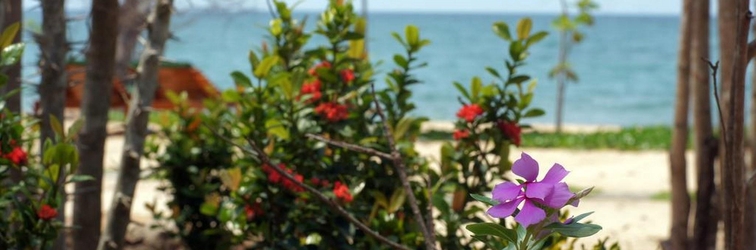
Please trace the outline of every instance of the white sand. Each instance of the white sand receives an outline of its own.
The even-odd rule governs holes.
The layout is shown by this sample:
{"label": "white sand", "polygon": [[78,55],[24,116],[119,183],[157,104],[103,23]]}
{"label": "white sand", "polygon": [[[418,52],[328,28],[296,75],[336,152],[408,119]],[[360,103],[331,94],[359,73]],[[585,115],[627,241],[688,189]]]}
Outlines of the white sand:
{"label": "white sand", "polygon": [[[513,150],[511,158],[518,159],[520,150],[527,152],[541,163],[541,177],[553,163],[558,162],[571,172],[565,180],[572,186],[583,188],[595,186],[594,193],[583,200],[578,208],[571,209],[572,214],[595,211],[588,219],[604,227],[600,233],[581,242],[589,243],[609,235],[613,241],[619,241],[623,249],[636,250],[658,249],[658,242],[667,237],[670,223],[669,214],[671,210],[668,200],[651,199],[652,196],[669,191],[669,175],[668,154],[663,151],[624,151],[604,150],[590,151],[578,150],[525,148]],[[168,197],[155,189],[161,184],[153,180],[139,182],[133,204],[132,217],[134,221],[149,225],[153,216],[145,209],[144,203],[155,201],[165,209],[164,205]],[[106,166],[103,197],[103,212],[107,212],[111,202],[123,140],[123,136],[109,136],[107,143],[105,162]],[[441,142],[421,142],[416,145],[421,154],[437,160]],[[586,128],[578,126],[581,131],[591,131],[616,128],[608,126]],[[692,155],[688,154],[689,165],[692,165]],[[430,126],[449,126],[440,123]],[[689,173],[694,173],[689,166]]]}

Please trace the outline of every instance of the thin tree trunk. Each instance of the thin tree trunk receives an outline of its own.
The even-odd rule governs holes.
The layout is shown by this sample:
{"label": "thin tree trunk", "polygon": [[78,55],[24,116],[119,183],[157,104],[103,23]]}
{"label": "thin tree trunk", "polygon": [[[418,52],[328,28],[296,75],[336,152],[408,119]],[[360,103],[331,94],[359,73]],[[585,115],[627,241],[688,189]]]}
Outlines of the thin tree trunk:
{"label": "thin tree trunk", "polygon": [[670,156],[670,166],[672,194],[672,201],[671,214],[672,222],[670,234],[671,245],[673,250],[684,250],[688,249],[687,245],[688,237],[688,218],[690,206],[690,200],[687,189],[686,166],[685,152],[687,143],[688,129],[688,121],[690,90],[690,85],[689,81],[690,77],[691,35],[691,14],[694,0],[683,0],[683,11],[681,17],[680,34],[680,40],[678,54],[677,85],[677,90],[675,110],[674,126]]}
{"label": "thin tree trunk", "polygon": [[76,183],[76,191],[73,218],[74,226],[79,228],[73,231],[74,250],[96,249],[101,233],[101,193],[103,166],[104,144],[107,134],[106,128],[110,103],[110,95],[112,91],[113,73],[115,66],[115,57],[116,41],[118,33],[118,15],[119,5],[118,0],[93,0],[91,12],[92,24],[87,55],[85,88],[81,110],[85,120],[84,125],[79,135],[78,148],[80,156],[79,174],[91,176],[96,180]]}
{"label": "thin tree trunk", "polygon": [[140,58],[138,70],[137,91],[134,92],[127,119],[127,125],[124,146],[124,150],[122,154],[120,170],[115,193],[108,218],[108,223],[98,249],[122,249],[127,226],[130,222],[131,200],[133,200],[135,187],[139,179],[140,169],[140,163],[144,150],[145,137],[147,136],[147,127],[151,105],[158,85],[158,77],[160,58],[164,50],[165,43],[169,36],[170,19],[173,0],[159,0],[157,5],[150,17],[149,41]]}
{"label": "thin tree trunk", "polygon": [[[556,112],[556,132],[561,134],[562,130],[563,121],[564,97],[566,89],[566,79],[567,81],[566,73],[563,68],[561,68],[556,77],[557,81],[557,89]],[[558,67],[562,67],[566,64],[567,56],[570,42],[568,36],[568,30],[561,30],[560,33],[558,61]],[[562,10],[562,15],[567,15],[568,13],[567,4],[565,0],[561,0],[560,2]]]}
{"label": "thin tree trunk", "polygon": [[706,0],[695,0],[693,6],[692,20],[691,63],[691,80],[693,91],[693,108],[695,137],[694,138],[697,180],[696,206],[693,227],[693,234],[689,243],[691,248],[695,250],[711,250],[715,249],[718,220],[718,214],[715,207],[714,158],[716,153],[718,140],[713,136],[713,130],[711,110],[711,96],[708,64],[703,60],[709,57],[710,1]]}
{"label": "thin tree trunk", "polygon": [[[2,24],[3,29],[14,23],[22,23],[22,0],[2,0],[1,5],[3,5],[1,9],[2,13]],[[21,87],[21,63],[17,63],[8,67],[5,73],[8,78],[8,83],[2,88],[2,93],[6,93]],[[21,95],[17,94],[9,97],[5,100],[6,102],[5,107],[12,112],[21,113]],[[21,28],[18,34],[13,40],[13,43],[20,43],[23,33]]]}
{"label": "thin tree trunk", "polygon": [[[754,174],[756,174],[756,100],[756,87],[756,73],[752,77],[751,88],[752,86],[751,107],[751,130],[749,148],[750,146],[750,162],[747,174],[748,178],[746,184],[746,199],[745,218],[746,242],[746,249],[752,249],[756,248],[756,183],[753,178]],[[754,23],[752,27],[752,32],[756,35],[756,23]],[[753,72],[756,72],[756,63],[754,63]],[[749,58],[747,60],[749,61],[753,58]]]}
{"label": "thin tree trunk", "polygon": [[[750,20],[748,9],[749,0],[719,0],[720,32],[724,33],[732,32],[732,36],[724,36],[720,33],[720,43],[722,54],[722,63],[731,65],[730,69],[723,68],[722,81],[729,93],[723,100],[725,104],[723,111],[726,115],[724,130],[725,150],[722,180],[725,207],[724,211],[725,243],[725,248],[737,250],[745,249],[744,215],[745,203],[745,185],[743,134],[744,126],[744,93],[747,45],[748,31]],[[730,31],[722,32],[723,28]]]}
{"label": "thin tree trunk", "polygon": [[145,28],[147,16],[148,15],[153,1],[151,0],[125,0],[120,9],[120,17],[119,21],[120,27],[116,52],[116,77],[122,82],[126,82],[128,79],[128,69],[131,62],[138,38],[140,34]]}
{"label": "thin tree trunk", "polygon": [[[66,19],[64,5],[65,1],[40,1],[43,16],[42,25],[42,33],[35,38],[40,47],[40,54],[39,66],[41,73],[41,80],[38,90],[40,98],[39,102],[42,108],[40,130],[40,153],[44,152],[43,146],[45,141],[49,139],[55,141],[55,135],[50,122],[52,115],[60,121],[64,121],[65,93],[67,82],[65,67],[66,65],[66,56],[69,48],[66,38]],[[61,189],[63,200],[58,209],[59,213],[58,218],[65,223],[65,204],[67,200],[67,196],[65,189]],[[54,243],[54,249],[65,249],[66,230],[62,230]]]}

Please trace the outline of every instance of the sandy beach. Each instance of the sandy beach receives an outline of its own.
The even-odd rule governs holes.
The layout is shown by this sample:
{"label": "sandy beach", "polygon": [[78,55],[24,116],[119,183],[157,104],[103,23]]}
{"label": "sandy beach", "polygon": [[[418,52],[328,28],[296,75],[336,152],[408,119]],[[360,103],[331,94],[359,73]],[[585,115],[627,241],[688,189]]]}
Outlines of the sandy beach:
{"label": "sandy beach", "polygon": [[[519,158],[520,152],[526,152],[540,162],[541,177],[553,163],[560,163],[571,172],[564,180],[574,188],[595,187],[593,193],[582,201],[579,207],[569,209],[572,214],[596,211],[588,218],[594,223],[601,225],[604,229],[600,233],[579,242],[591,243],[601,238],[609,236],[612,242],[618,241],[623,249],[631,249],[645,250],[658,248],[658,242],[666,238],[668,234],[670,206],[668,199],[658,198],[669,192],[669,173],[668,154],[664,151],[637,151],[542,149],[525,147],[513,149],[511,156],[513,160]],[[143,180],[138,184],[132,212],[132,220],[148,227],[152,222],[152,215],[144,205],[156,201],[159,209],[164,209],[168,197],[156,189],[162,184],[154,180]],[[117,169],[123,143],[123,135],[112,135],[107,138],[106,149],[103,200],[103,213],[108,211],[117,177]],[[436,162],[441,142],[425,141],[416,144],[418,152]],[[580,131],[588,132],[603,129],[616,129],[610,126],[573,126]],[[692,178],[692,155],[688,153],[689,172]],[[135,232],[141,232],[144,228],[135,227]],[[432,126],[450,126],[439,123]],[[71,212],[71,204],[67,211]],[[145,235],[140,233],[131,235]],[[111,126],[115,129],[119,126]]]}

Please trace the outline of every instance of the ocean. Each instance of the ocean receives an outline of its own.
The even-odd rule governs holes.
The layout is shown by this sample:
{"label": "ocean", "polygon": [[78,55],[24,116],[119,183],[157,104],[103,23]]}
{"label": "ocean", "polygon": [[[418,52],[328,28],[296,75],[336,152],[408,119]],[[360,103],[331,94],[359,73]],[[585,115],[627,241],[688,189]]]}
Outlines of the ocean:
{"label": "ocean", "polygon": [[[569,60],[579,77],[579,82],[567,86],[564,123],[631,126],[638,125],[668,125],[672,123],[673,106],[675,93],[679,17],[675,16],[623,16],[601,15],[596,17],[595,25],[584,30],[585,40],[573,48]],[[422,84],[414,86],[414,101],[418,107],[414,114],[428,117],[433,120],[453,120],[460,105],[457,101],[458,93],[451,83],[457,81],[467,86],[473,76],[480,76],[487,82],[493,79],[485,70],[487,65],[503,71],[508,49],[507,43],[494,35],[490,26],[497,21],[506,21],[512,28],[518,19],[525,16],[533,18],[534,30],[547,30],[551,35],[530,49],[531,53],[523,72],[538,80],[533,105],[547,111],[545,116],[524,120],[525,123],[549,124],[555,121],[556,83],[548,77],[548,71],[557,63],[558,35],[550,26],[555,15],[535,14],[458,14],[371,13],[369,17],[368,38],[371,59],[379,63],[377,82],[382,85],[386,74],[393,66],[392,55],[403,52],[401,46],[390,36],[391,32],[403,33],[405,26],[411,24],[419,27],[421,36],[432,41],[418,55],[420,61],[428,62],[428,66],[415,71]],[[208,12],[179,12],[171,26],[176,38],[167,44],[166,59],[188,62],[200,70],[220,89],[232,87],[233,83],[229,75],[234,70],[250,72],[246,54],[249,50],[258,48],[266,36],[265,28],[270,18],[270,13],[260,11],[230,13]],[[39,53],[35,45],[30,45],[23,58],[25,83],[38,83],[35,64]],[[87,22],[80,21],[69,24],[69,39],[76,43],[72,55],[81,58],[81,43],[87,39]],[[26,16],[27,27],[40,27],[39,12],[30,11]],[[311,27],[318,18],[318,13],[299,13],[300,17],[307,16]],[[24,100],[26,107],[35,98],[32,91],[26,91]],[[313,44],[325,44],[322,39],[312,39]],[[85,13],[71,13],[71,16],[85,17]],[[27,34],[24,40],[31,41]]]}

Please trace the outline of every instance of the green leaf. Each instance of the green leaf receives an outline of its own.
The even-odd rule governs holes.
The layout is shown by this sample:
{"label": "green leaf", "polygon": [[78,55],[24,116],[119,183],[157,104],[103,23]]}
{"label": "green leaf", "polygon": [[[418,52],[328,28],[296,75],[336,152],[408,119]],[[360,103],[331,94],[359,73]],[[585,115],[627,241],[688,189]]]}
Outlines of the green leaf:
{"label": "green leaf", "polygon": [[524,57],[523,55],[525,50],[524,46],[519,42],[512,42],[510,45],[509,53],[510,51],[510,57],[516,62],[521,61]]}
{"label": "green leaf", "polygon": [[594,213],[593,211],[591,212],[584,213],[574,217],[573,219],[572,217],[572,221],[573,223],[578,222],[581,220]]}
{"label": "green leaf", "polygon": [[408,68],[408,63],[406,59],[402,56],[398,54],[395,54],[393,58],[394,62],[400,67],[403,68]]}
{"label": "green leaf", "polygon": [[486,204],[491,206],[498,205],[499,203],[499,201],[497,201],[491,198],[484,196],[476,194],[470,194],[472,198],[473,198]]}
{"label": "green leaf", "polygon": [[268,134],[277,136],[278,137],[283,140],[289,140],[290,136],[288,131],[279,120],[275,119],[270,119],[266,121],[265,126],[268,132]]}
{"label": "green leaf", "polygon": [[393,213],[399,210],[403,205],[405,201],[406,196],[403,189],[402,188],[398,188],[393,192],[388,208],[388,212]]}
{"label": "green leaf", "polygon": [[344,35],[343,39],[346,40],[360,40],[364,38],[365,37],[361,34],[356,32],[348,32]]}
{"label": "green leaf", "polygon": [[95,178],[91,176],[87,175],[71,175],[68,180],[67,183],[74,183],[78,182],[91,181],[95,180]]}
{"label": "green leaf", "polygon": [[486,67],[485,69],[492,75],[499,79],[503,79],[502,78],[498,71],[490,67]]}
{"label": "green leaf", "polygon": [[371,193],[375,200],[375,204],[383,208],[388,208],[389,206],[387,199],[384,194],[379,191],[375,190],[371,191]]}
{"label": "green leaf", "polygon": [[511,41],[512,39],[509,29],[508,25],[504,22],[495,22],[492,27],[494,32],[494,33],[503,39],[507,41]]}
{"label": "green leaf", "polygon": [[408,45],[414,50],[418,48],[419,46],[419,31],[417,27],[412,25],[408,25],[405,29],[405,34],[407,42]]}
{"label": "green leaf", "polygon": [[69,136],[73,136],[77,135],[80,131],[84,124],[85,119],[86,118],[82,117],[73,122],[73,124],[69,127],[67,135]]}
{"label": "green leaf", "polygon": [[252,83],[249,77],[248,77],[244,74],[238,71],[231,72],[231,76],[238,88],[239,87],[248,88],[252,87]]}
{"label": "green leaf", "polygon": [[501,238],[510,242],[516,242],[517,238],[517,233],[513,230],[496,223],[478,223],[476,224],[471,224],[466,226],[467,229],[475,235],[489,235]]}
{"label": "green leaf", "polygon": [[512,77],[509,81],[510,83],[519,84],[526,81],[530,80],[530,77],[526,75],[519,75]]}
{"label": "green leaf", "polygon": [[404,117],[396,124],[393,130],[393,134],[394,138],[395,141],[399,141],[402,140],[409,129],[411,127],[413,120],[411,117]]}
{"label": "green leaf", "polygon": [[471,100],[471,97],[467,90],[458,82],[453,82],[453,84],[460,92],[466,99]]}
{"label": "green leaf", "polygon": [[2,61],[1,65],[3,66],[7,66],[15,64],[21,60],[25,47],[25,43],[17,43],[3,48],[2,53]]}
{"label": "green leaf", "polygon": [[200,207],[200,213],[206,215],[213,216],[216,214],[218,207],[212,204],[205,202]]}
{"label": "green leaf", "polygon": [[398,33],[394,32],[391,33],[391,34],[393,38],[401,44],[406,48],[410,48],[409,47],[405,41],[404,41]]}
{"label": "green leaf", "polygon": [[269,26],[270,33],[275,37],[278,37],[282,32],[282,20],[280,19],[274,19],[270,21]]}
{"label": "green leaf", "polygon": [[478,77],[473,77],[472,81],[471,82],[471,102],[476,103],[477,103],[480,96],[480,93],[483,86],[482,85],[482,80]]}
{"label": "green leaf", "polygon": [[599,225],[591,224],[573,223],[571,224],[553,223],[545,227],[546,229],[550,229],[554,232],[556,232],[564,236],[569,237],[573,237],[577,238],[586,237],[593,235],[600,231],[603,228]]}
{"label": "green leaf", "polygon": [[258,67],[254,69],[254,76],[258,78],[259,79],[265,78],[266,77],[273,66],[278,63],[279,57],[277,56],[266,56],[262,61],[258,66]]}
{"label": "green leaf", "polygon": [[1,36],[0,34],[0,48],[5,48],[11,44],[16,36],[20,29],[21,25],[19,22],[17,22],[10,25],[4,30],[3,31]]}
{"label": "green leaf", "polygon": [[518,40],[523,40],[528,38],[532,28],[532,20],[529,18],[524,18],[520,20],[519,20],[517,24],[517,30]]}
{"label": "green leaf", "polygon": [[523,118],[536,117],[541,116],[545,114],[545,111],[541,109],[535,108],[527,111],[523,116]]}
{"label": "green leaf", "polygon": [[58,119],[58,118],[51,114],[49,118],[50,118],[50,125],[53,130],[57,136],[58,136],[61,138],[65,138],[65,134],[62,125]]}
{"label": "green leaf", "polygon": [[540,31],[529,37],[526,42],[526,47],[528,47],[544,39],[548,34],[548,33],[544,31]]}

